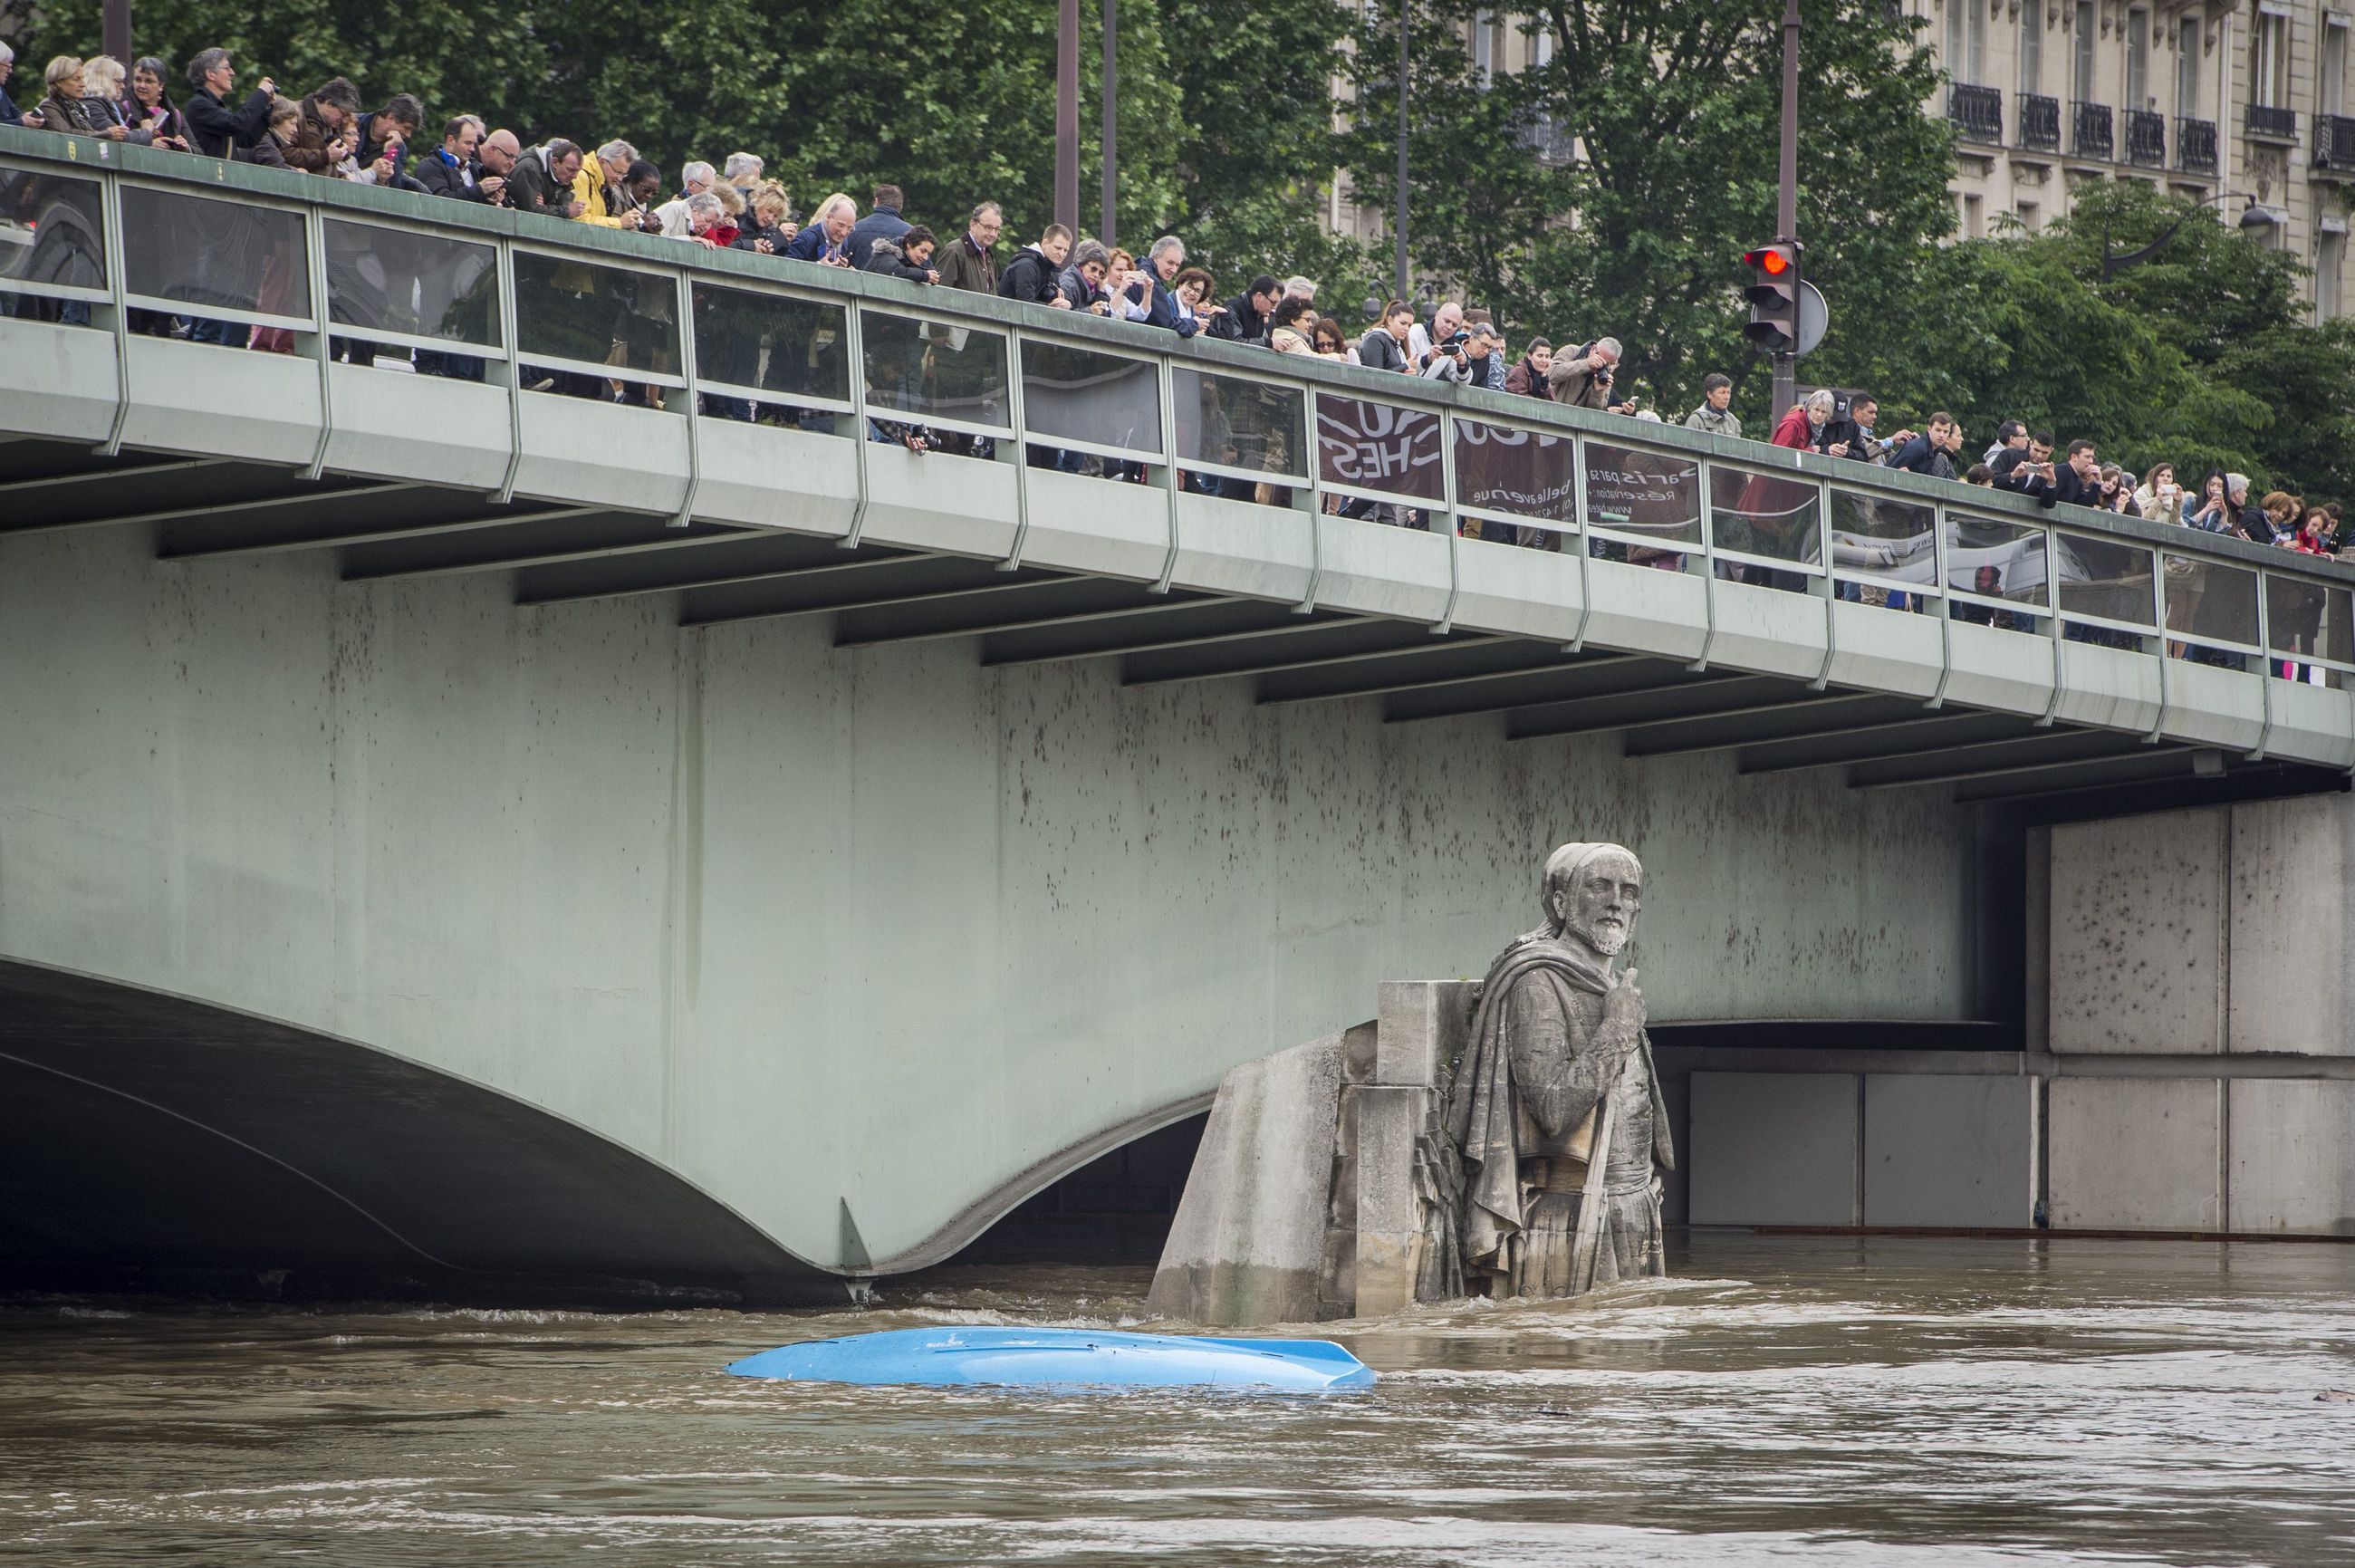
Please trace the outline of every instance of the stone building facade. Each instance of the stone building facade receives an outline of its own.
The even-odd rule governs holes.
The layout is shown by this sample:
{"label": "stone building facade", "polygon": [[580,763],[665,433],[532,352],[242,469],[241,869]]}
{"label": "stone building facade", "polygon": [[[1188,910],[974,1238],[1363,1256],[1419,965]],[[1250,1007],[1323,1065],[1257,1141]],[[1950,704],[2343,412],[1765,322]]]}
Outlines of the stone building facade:
{"label": "stone building facade", "polygon": [[2307,287],[2318,316],[2336,316],[2349,307],[2348,195],[2355,184],[2355,111],[2347,79],[2355,59],[2355,15],[2329,8],[2327,0],[1906,0],[1952,81],[1929,110],[1945,114],[1957,129],[1954,194],[1961,235],[1990,233],[2007,215],[2032,232],[2069,210],[2076,191],[2092,180],[2131,179],[2193,199],[2212,199],[2225,222],[2255,208],[2254,236],[2313,269]]}

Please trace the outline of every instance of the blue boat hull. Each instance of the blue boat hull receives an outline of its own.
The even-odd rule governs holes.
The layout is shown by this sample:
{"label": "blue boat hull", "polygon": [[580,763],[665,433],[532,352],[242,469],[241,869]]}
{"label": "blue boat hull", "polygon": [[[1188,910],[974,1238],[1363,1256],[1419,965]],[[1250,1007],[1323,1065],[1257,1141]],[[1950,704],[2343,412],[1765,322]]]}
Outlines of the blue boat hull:
{"label": "blue boat hull", "polygon": [[1186,1337],[1079,1329],[956,1327],[893,1330],[788,1345],[744,1358],[724,1369],[736,1376],[839,1383],[930,1385],[1074,1385],[1124,1387],[1225,1387],[1318,1392],[1370,1387],[1377,1375],[1346,1349],[1329,1341]]}

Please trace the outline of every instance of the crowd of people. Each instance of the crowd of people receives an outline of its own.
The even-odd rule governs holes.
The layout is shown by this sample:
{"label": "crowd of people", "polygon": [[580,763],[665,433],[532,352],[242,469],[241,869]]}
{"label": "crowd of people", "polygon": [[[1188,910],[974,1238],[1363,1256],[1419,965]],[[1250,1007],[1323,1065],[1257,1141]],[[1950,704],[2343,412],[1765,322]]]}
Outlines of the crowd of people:
{"label": "crowd of people", "polygon": [[[349,80],[333,77],[297,100],[266,77],[240,94],[230,52],[207,48],[185,65],[186,92],[176,98],[165,60],[60,56],[47,62],[35,107],[21,112],[7,91],[14,54],[0,43],[0,122],[204,155],[824,266],[869,271],[926,286],[980,292],[1170,331],[1657,421],[1664,416],[1618,379],[1623,346],[1608,335],[1576,343],[1529,336],[1516,355],[1490,311],[1448,300],[1423,313],[1393,298],[1358,336],[1316,309],[1314,280],[1261,273],[1226,300],[1176,235],[1155,240],[1141,257],[1053,224],[999,264],[1005,223],[999,204],[985,200],[940,230],[911,219],[898,186],[874,187],[865,213],[842,191],[815,201],[806,223],[755,153],[687,162],[666,200],[663,174],[623,139],[593,145],[552,136],[532,144],[469,112],[447,117],[435,143],[420,144],[427,115],[418,98],[402,92],[369,111]],[[2245,475],[2211,470],[2188,485],[2163,462],[2139,475],[2101,460],[2096,444],[2006,421],[1974,462],[1960,421],[1944,411],[1885,435],[1875,398],[1817,389],[1781,415],[1768,435],[1772,444],[2024,496],[2049,507],[2069,502],[2321,556],[2353,549],[2339,506],[2275,491],[2255,497]],[[1708,375],[1701,402],[1679,422],[1713,436],[1742,438],[1731,377]],[[543,374],[535,386],[584,397],[658,398],[649,388],[575,372]],[[220,342],[284,348],[285,333],[187,319],[170,328]],[[705,412],[733,419],[799,416],[739,398],[707,396]],[[916,423],[875,421],[868,434],[923,450],[942,440]],[[480,378],[479,359],[419,353],[412,363],[426,373]],[[1409,508],[1353,504],[1372,519],[1419,527],[1424,516]],[[1559,549],[1550,530],[1494,527],[1508,543]],[[1033,449],[1032,461],[1061,462],[1066,455]],[[2180,637],[2169,651],[2202,656]]]}

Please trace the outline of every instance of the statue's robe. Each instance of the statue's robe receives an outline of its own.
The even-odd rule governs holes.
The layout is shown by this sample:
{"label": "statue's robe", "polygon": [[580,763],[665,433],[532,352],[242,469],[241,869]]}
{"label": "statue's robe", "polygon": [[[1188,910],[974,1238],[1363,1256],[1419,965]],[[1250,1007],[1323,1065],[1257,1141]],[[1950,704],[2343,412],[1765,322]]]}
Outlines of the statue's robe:
{"label": "statue's robe", "polygon": [[[1604,1168],[1605,1212],[1597,1250],[1594,1284],[1666,1273],[1657,1171],[1675,1168],[1672,1138],[1648,1043],[1639,1026],[1604,1023],[1607,970],[1583,947],[1534,933],[1508,947],[1492,966],[1452,1093],[1448,1127],[1464,1164],[1460,1234],[1466,1283],[1487,1282],[1491,1295],[1539,1296],[1572,1294],[1571,1267],[1593,1136],[1604,1094],[1614,1095],[1613,1132]],[[1624,1030],[1635,1036],[1628,1068],[1609,1081]]]}

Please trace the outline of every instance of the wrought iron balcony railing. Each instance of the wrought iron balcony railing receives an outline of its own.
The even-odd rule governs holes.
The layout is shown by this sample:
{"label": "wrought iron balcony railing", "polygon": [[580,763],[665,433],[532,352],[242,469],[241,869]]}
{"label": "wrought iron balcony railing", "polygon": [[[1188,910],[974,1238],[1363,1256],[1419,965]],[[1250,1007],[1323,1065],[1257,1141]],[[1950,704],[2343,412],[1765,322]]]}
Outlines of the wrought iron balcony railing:
{"label": "wrought iron balcony railing", "polygon": [[2138,166],[2159,168],[2165,167],[2166,117],[2156,112],[2128,109],[2125,114],[2126,162]]}
{"label": "wrought iron balcony railing", "polygon": [[2355,176],[2355,117],[2318,114],[2316,118],[2316,133],[2311,165],[2316,172]]}
{"label": "wrought iron balcony railing", "polygon": [[2176,123],[2177,168],[2184,172],[2214,175],[2218,169],[2217,126],[2214,121],[2191,118],[2179,118]]}
{"label": "wrought iron balcony railing", "polygon": [[2294,142],[2296,138],[2296,113],[2293,109],[2253,102],[2246,107],[2245,131],[2252,136],[2264,139]]}
{"label": "wrought iron balcony railing", "polygon": [[2060,100],[2053,97],[2024,93],[2018,96],[2018,145],[2024,149],[2058,153],[2062,144]]}
{"label": "wrought iron balcony railing", "polygon": [[1997,89],[1957,82],[1949,86],[1948,115],[1963,140],[1998,145],[2002,142],[2002,93]]}
{"label": "wrought iron balcony railing", "polygon": [[2075,157],[2110,161],[2115,157],[2113,114],[2109,105],[2078,102],[2073,105],[2071,153]]}

